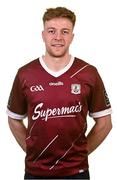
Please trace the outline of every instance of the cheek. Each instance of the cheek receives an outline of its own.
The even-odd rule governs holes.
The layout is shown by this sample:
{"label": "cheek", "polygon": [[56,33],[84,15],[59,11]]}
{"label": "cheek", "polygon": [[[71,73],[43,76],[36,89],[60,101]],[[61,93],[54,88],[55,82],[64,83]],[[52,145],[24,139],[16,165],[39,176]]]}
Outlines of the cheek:
{"label": "cheek", "polygon": [[44,43],[47,44],[48,44],[49,40],[45,35],[43,38]]}
{"label": "cheek", "polygon": [[68,38],[70,39],[66,39],[66,44],[69,45],[71,44],[72,40],[72,38]]}
{"label": "cheek", "polygon": [[49,39],[46,33],[44,32],[43,31],[42,36],[43,40],[45,43],[48,42]]}
{"label": "cheek", "polygon": [[70,44],[73,40],[74,36],[72,35],[70,39]]}
{"label": "cheek", "polygon": [[43,39],[44,39],[44,42],[48,44],[51,40],[52,38],[49,36],[45,35]]}

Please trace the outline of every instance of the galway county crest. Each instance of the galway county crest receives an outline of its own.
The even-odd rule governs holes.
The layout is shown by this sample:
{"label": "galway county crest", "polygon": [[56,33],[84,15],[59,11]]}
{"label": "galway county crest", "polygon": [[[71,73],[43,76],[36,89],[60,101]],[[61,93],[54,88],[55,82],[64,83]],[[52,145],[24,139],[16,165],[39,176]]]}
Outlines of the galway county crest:
{"label": "galway county crest", "polygon": [[71,87],[71,93],[74,94],[81,94],[81,85],[79,84],[72,84]]}

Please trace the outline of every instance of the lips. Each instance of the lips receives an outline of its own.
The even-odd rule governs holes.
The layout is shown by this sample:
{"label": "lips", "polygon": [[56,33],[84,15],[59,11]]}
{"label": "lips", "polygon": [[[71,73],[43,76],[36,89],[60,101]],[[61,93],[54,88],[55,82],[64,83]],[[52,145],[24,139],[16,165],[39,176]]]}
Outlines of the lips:
{"label": "lips", "polygon": [[52,44],[52,46],[57,47],[61,47],[65,45],[61,44]]}

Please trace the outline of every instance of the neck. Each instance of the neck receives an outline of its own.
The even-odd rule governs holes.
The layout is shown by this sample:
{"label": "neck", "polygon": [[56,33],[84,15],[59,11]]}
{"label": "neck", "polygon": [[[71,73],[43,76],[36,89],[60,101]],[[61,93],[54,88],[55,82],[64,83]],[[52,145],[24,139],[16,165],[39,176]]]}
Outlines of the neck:
{"label": "neck", "polygon": [[62,57],[53,57],[48,54],[45,54],[45,56],[43,56],[43,59],[47,67],[53,71],[55,71],[55,72],[63,69],[64,67],[65,69],[65,65],[66,67],[69,63],[71,58],[71,55],[68,54]]}

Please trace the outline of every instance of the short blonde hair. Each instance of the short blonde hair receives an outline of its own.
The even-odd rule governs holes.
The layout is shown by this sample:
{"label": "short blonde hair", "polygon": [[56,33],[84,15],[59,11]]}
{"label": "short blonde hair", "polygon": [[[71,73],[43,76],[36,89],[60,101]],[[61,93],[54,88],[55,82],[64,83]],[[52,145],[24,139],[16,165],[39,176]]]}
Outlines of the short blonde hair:
{"label": "short blonde hair", "polygon": [[66,18],[70,20],[72,22],[73,26],[74,27],[76,20],[76,15],[70,10],[64,7],[57,7],[55,8],[51,8],[47,9],[43,16],[43,22],[45,25],[45,21],[48,21],[54,18],[60,18],[58,17],[62,18],[60,17],[65,18]]}

